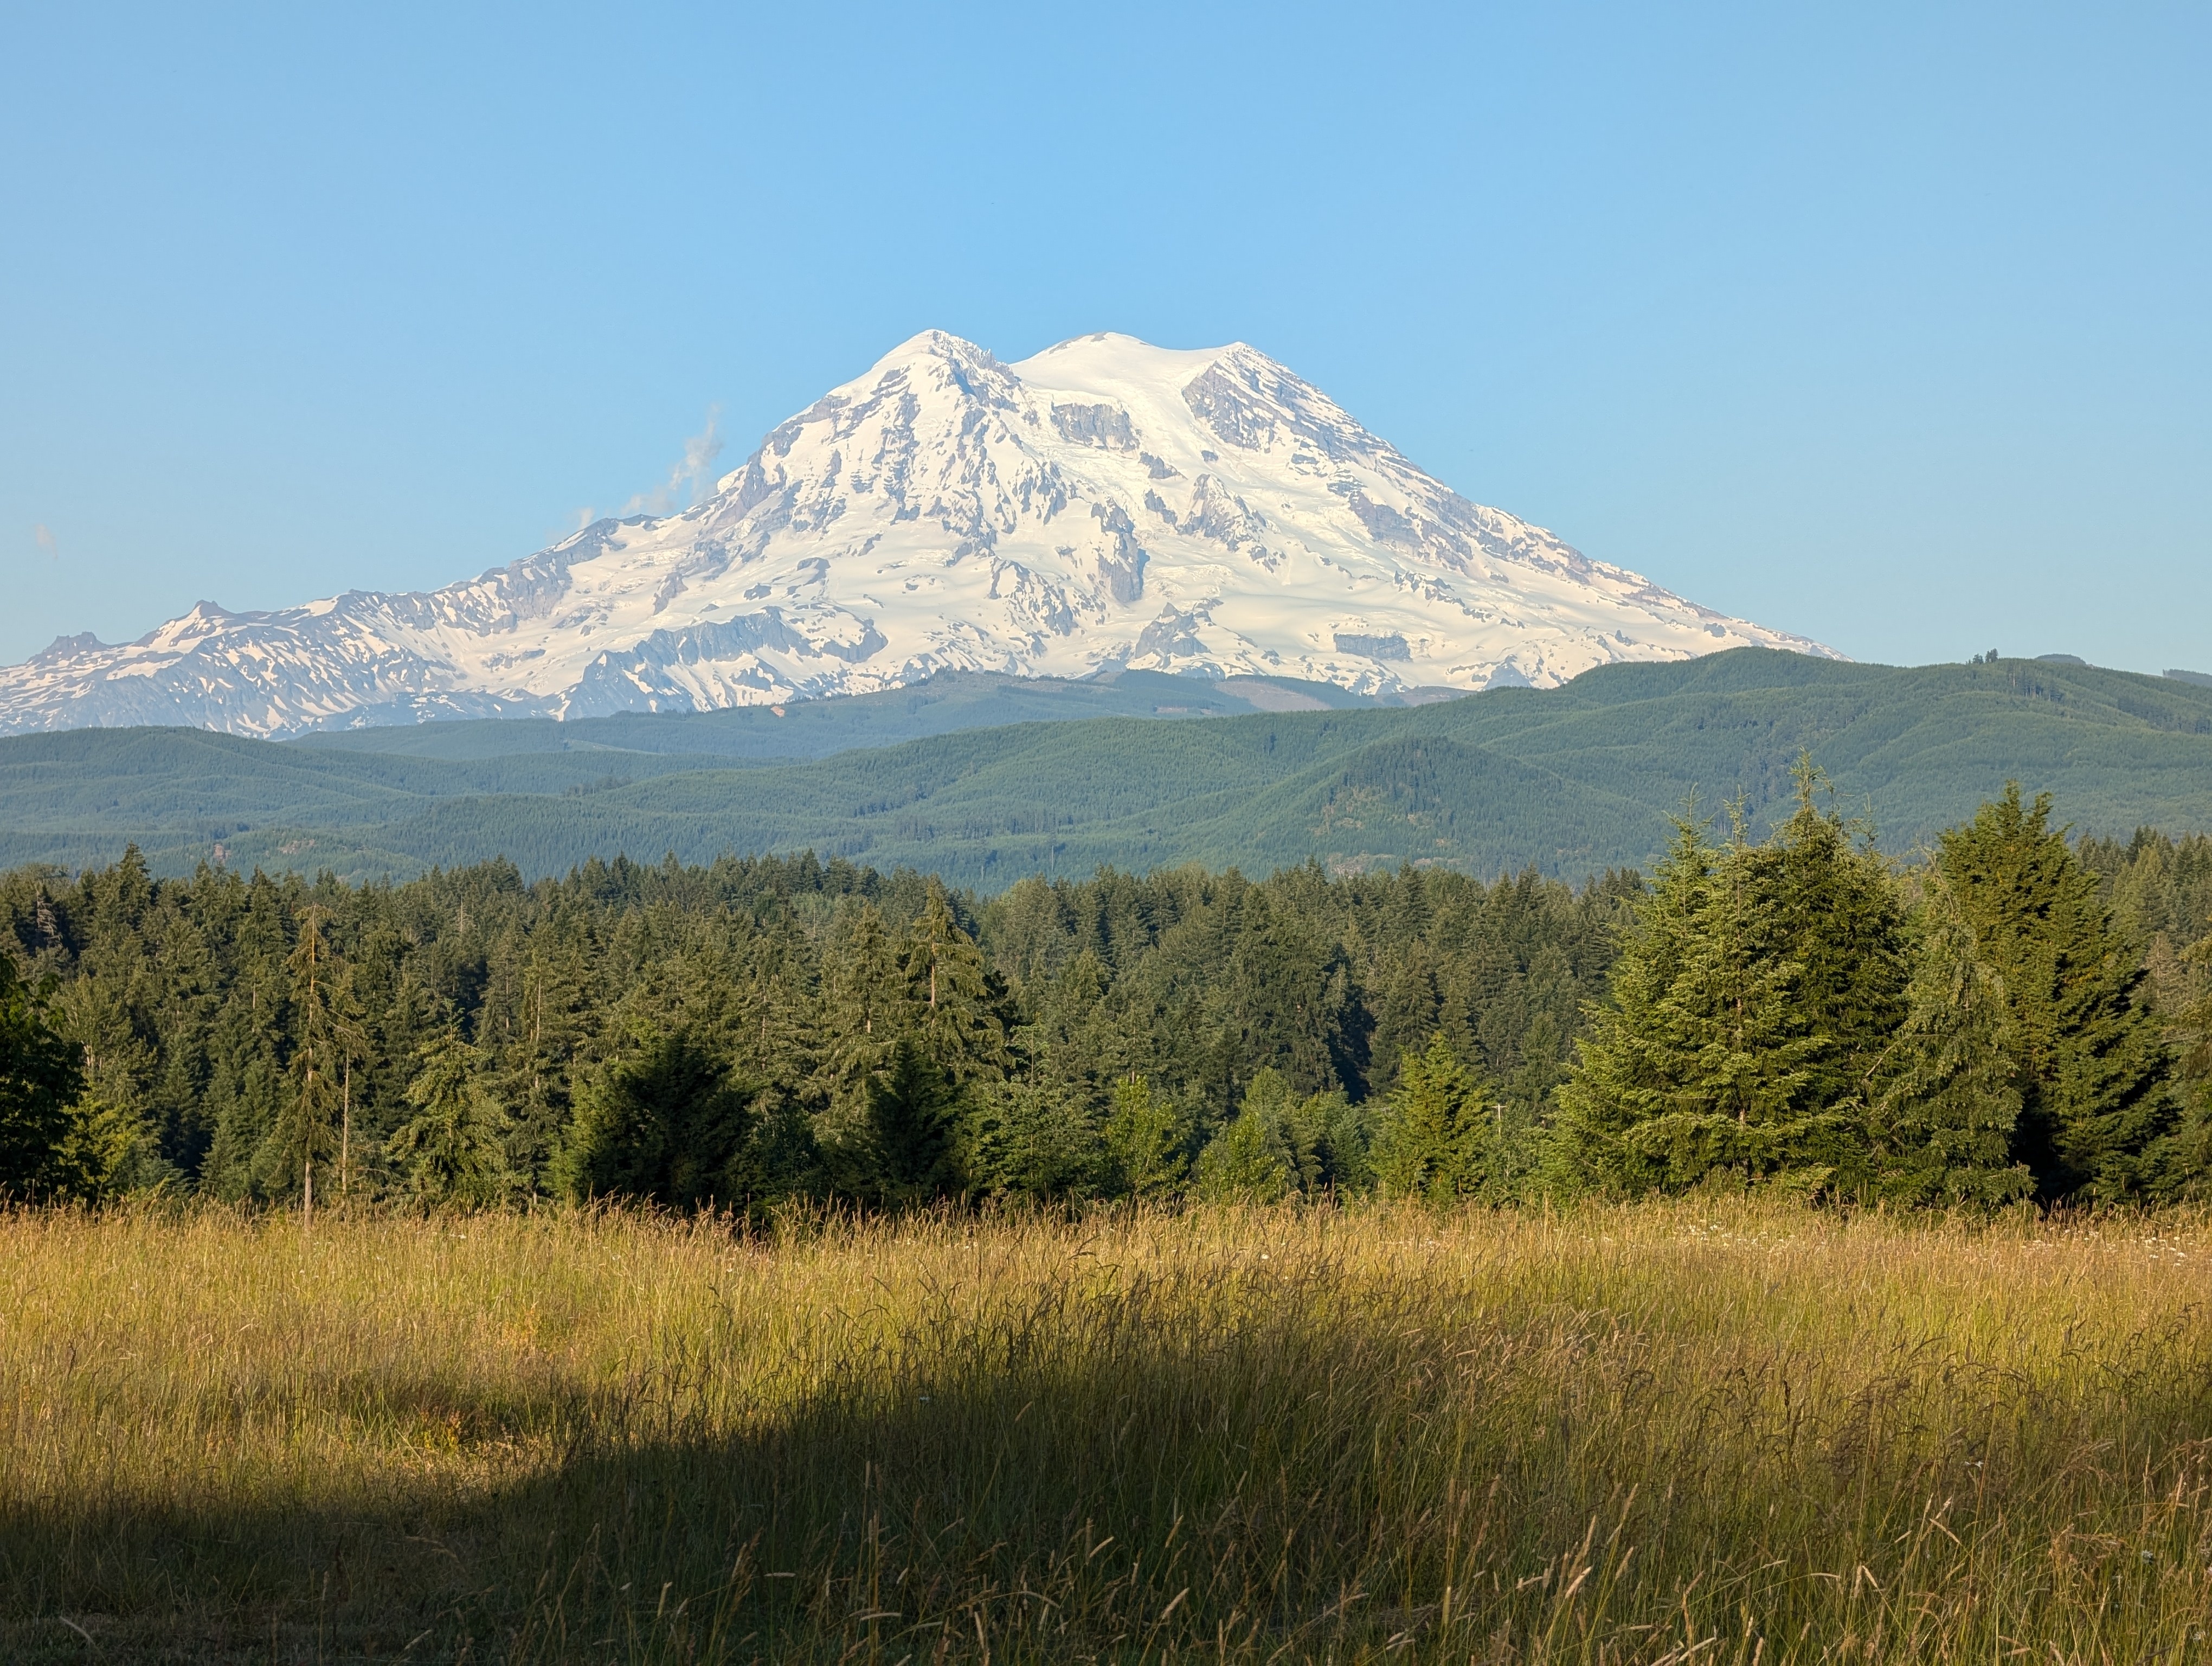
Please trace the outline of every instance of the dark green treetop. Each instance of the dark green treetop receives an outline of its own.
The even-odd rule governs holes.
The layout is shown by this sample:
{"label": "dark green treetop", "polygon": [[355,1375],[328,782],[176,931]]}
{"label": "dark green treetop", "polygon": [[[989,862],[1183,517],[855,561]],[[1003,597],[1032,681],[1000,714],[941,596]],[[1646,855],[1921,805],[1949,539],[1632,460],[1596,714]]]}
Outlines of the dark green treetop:
{"label": "dark green treetop", "polygon": [[479,1057],[452,1026],[419,1050],[419,1067],[405,1095],[416,1113],[394,1131],[387,1143],[387,1154],[416,1199],[427,1204],[490,1205],[500,1201],[513,1184],[504,1149],[511,1119],[487,1089]]}
{"label": "dark green treetop", "polygon": [[1887,1201],[1911,1205],[1998,1205],[2031,1194],[2033,1177],[2011,1153],[2021,1100],[2016,1078],[2014,1034],[2003,980],[1976,952],[1974,935],[1940,868],[1925,876],[1927,896],[1920,909],[1921,944],[1907,1017],[1888,1055],[1880,1061],[1869,1125],[1876,1193]]}
{"label": "dark green treetop", "polygon": [[2039,1196],[2113,1201],[2160,1189],[2160,1145],[2174,1123],[2169,1060],[2154,1015],[2137,996],[2145,975],[2140,958],[2115,928],[2094,875],[2077,860],[2061,830],[2051,827],[2048,794],[2025,804],[2017,783],[2009,783],[2002,798],[1984,805],[1971,823],[1942,835],[1936,861],[1974,938],[1976,955],[2002,979],[2007,998],[2014,1075],[2021,1099],[2012,1151],[2033,1175]]}
{"label": "dark green treetop", "polygon": [[50,1198],[84,1191],[92,1180],[82,1145],[88,1130],[78,1104],[85,1085],[82,1049],[55,1033],[46,1022],[43,1008],[52,990],[50,981],[33,985],[21,976],[13,956],[0,947],[0,1196],[14,1199]]}
{"label": "dark green treetop", "polygon": [[1866,1085],[1906,1014],[1911,969],[1901,906],[1885,865],[1840,818],[1817,805],[1818,774],[1801,760],[1798,811],[1761,845],[1750,843],[1740,807],[1732,810],[1729,841],[1715,846],[1686,813],[1613,969],[1611,1000],[1595,1010],[1574,1070],[1562,1087],[1551,1167],[1565,1184],[1624,1193],[1686,1187],[1723,1172],[1805,1189],[1862,1190],[1869,1179]]}
{"label": "dark green treetop", "polygon": [[559,1166],[568,1190],[576,1197],[628,1196],[684,1208],[743,1203],[752,1189],[745,1162],[751,1103],[758,1085],[737,1079],[714,1050],[685,1030],[647,1038],[635,1055],[611,1069],[580,1097],[576,1124]]}

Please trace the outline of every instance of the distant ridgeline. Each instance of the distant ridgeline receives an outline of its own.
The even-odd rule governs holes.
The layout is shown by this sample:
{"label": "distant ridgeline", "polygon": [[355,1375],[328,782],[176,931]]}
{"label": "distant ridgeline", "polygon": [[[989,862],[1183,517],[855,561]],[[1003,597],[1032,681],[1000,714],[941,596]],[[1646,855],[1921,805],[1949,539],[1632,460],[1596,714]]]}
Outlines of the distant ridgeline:
{"label": "distant ridgeline", "polygon": [[2075,830],[2125,838],[2137,827],[2212,830],[2212,684],[2180,672],[2154,678],[2046,660],[2007,660],[1907,669],[1853,665],[1751,648],[1686,662],[1606,666],[1553,691],[1505,689],[1423,705],[1379,706],[1323,684],[1137,674],[1071,683],[956,674],[887,694],[701,714],[430,724],[322,734],[284,745],[173,728],[76,731],[0,739],[0,865],[102,866],[136,842],[155,873],[185,874],[200,863],[366,879],[506,858],[527,878],[562,873],[593,857],[709,863],[722,855],[811,851],[888,871],[908,866],[988,895],[1023,877],[1191,864],[1261,873],[1314,859],[1334,873],[1424,864],[1488,877],[1528,868],[1567,879],[1654,860],[1689,794],[1710,809],[1740,793],[1756,827],[1788,811],[1791,762],[1808,749],[1832,781],[1838,807],[1870,818],[1885,849],[1908,853],[2016,779],[2050,790]]}
{"label": "distant ridgeline", "polygon": [[1445,1201],[1678,1191],[1720,1178],[1911,1206],[2202,1197],[2212,1164],[2212,838],[2067,843],[2042,801],[2002,794],[1903,872],[1859,842],[1809,775],[1776,831],[1678,830],[1651,882],[1616,872],[1576,889],[1532,873],[1493,883],[1422,868],[1335,877],[1312,863],[1257,881],[1193,869],[1021,882],[982,903],[923,876],[802,858],[602,863],[532,883],[506,860],[362,886],[211,868],[159,880],[135,859],[77,876],[26,868],[0,878],[0,1189],[15,1198],[161,1189],[293,1207],[374,1200],[433,1206],[594,1196],[746,1209],[800,1195],[894,1209],[945,1197],[1273,1199],[1371,1193]]}

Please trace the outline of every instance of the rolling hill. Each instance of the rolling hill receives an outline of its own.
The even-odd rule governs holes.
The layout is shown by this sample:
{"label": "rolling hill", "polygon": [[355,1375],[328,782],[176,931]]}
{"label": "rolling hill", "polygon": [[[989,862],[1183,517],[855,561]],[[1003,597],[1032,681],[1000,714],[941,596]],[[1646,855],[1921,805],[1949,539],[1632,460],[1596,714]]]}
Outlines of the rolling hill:
{"label": "rolling hill", "polygon": [[786,708],[554,722],[453,722],[277,744],[181,729],[87,730],[0,739],[0,864],[104,862],[135,840],[164,872],[209,860],[368,876],[507,855],[529,873],[558,872],[593,854],[706,860],[724,851],[812,849],[885,868],[908,864],[989,891],[1028,873],[1194,862],[1263,870],[1312,858],[1343,870],[1417,860],[1487,873],[1528,866],[1568,876],[1650,861],[1688,793],[1710,809],[1740,791],[1756,821],[1789,798],[1790,764],[1802,748],[1825,768],[1844,806],[1870,816],[1886,848],[1903,852],[1964,815],[2010,778],[2056,793],[2059,815],[2085,831],[2212,829],[2212,690],[2179,680],[2031,660],[1894,669],[1747,648],[1685,663],[1605,666],[1556,690],[1499,689],[1431,705],[1253,712],[1248,697],[1322,704],[1292,684],[1248,690],[1168,677],[1121,689],[978,679]]}

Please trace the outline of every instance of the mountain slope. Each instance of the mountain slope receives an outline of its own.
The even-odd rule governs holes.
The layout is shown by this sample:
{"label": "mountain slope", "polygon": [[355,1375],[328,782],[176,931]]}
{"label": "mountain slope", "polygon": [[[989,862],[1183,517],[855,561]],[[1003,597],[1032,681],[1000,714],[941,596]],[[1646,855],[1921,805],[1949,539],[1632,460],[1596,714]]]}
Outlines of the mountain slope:
{"label": "mountain slope", "polygon": [[[1886,848],[1906,853],[2013,780],[2056,793],[2059,817],[2083,831],[2212,830],[2212,690],[2109,671],[2025,663],[1898,669],[1743,649],[1685,664],[1607,666],[1553,691],[1508,689],[1419,708],[1261,713],[1176,722],[1109,715],[960,730],[795,763],[711,755],[717,729],[750,746],[747,728],[781,725],[769,713],[627,719],[574,726],[596,741],[568,751],[538,750],[541,730],[522,724],[514,756],[488,756],[503,723],[395,732],[455,739],[468,757],[397,757],[325,745],[282,745],[182,731],[82,732],[0,739],[0,861],[105,862],[134,838],[164,872],[209,860],[363,876],[507,856],[533,875],[622,852],[641,860],[807,848],[889,867],[909,864],[992,890],[1024,873],[1194,861],[1263,870],[1313,857],[1343,870],[1417,860],[1489,874],[1528,865],[1566,876],[1650,860],[1689,792],[1710,812],[1739,791],[1756,826],[1789,805],[1791,763],[1803,748],[1827,769],[1844,808],[1870,813]],[[1016,705],[1056,697],[1034,687],[1016,692]]]}
{"label": "mountain slope", "polygon": [[963,729],[1108,715],[1180,717],[1220,716],[1263,711],[1345,709],[1407,702],[1355,694],[1334,685],[1279,678],[1232,678],[1215,680],[1146,672],[1109,672],[1080,680],[1013,678],[993,673],[945,671],[918,683],[875,694],[682,713],[626,713],[589,718],[458,720],[405,727],[310,732],[292,743],[307,750],[380,752],[463,761],[527,752],[603,749],[783,761],[823,757],[860,746],[879,746]]}
{"label": "mountain slope", "polygon": [[1696,606],[1620,568],[1589,560],[1544,530],[1459,497],[1362,427],[1318,391],[1249,346],[1174,352],[1111,334],[1072,340],[1012,366],[957,337],[930,331],[775,429],[704,502],[678,515],[599,521],[550,549],[431,593],[355,593],[276,612],[233,615],[210,603],[120,648],[77,635],[0,673],[0,731],[176,723],[261,736],[446,718],[692,711],[899,688],[946,669],[1078,678],[1115,669],[1301,678],[1371,696],[1431,688],[1553,687],[1599,664],[1682,659],[1744,644],[1829,651]]}

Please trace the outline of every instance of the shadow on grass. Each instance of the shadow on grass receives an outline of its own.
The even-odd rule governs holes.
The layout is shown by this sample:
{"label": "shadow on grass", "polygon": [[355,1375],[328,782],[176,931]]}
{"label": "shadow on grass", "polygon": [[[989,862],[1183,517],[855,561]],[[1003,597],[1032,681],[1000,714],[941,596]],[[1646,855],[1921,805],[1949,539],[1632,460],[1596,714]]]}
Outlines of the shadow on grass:
{"label": "shadow on grass", "polygon": [[1421,1314],[1285,1290],[1234,1319],[1169,1315],[1139,1300],[1012,1314],[966,1334],[921,1332],[778,1410],[717,1401],[713,1372],[620,1401],[495,1399],[434,1380],[377,1390],[376,1407],[409,1433],[366,1491],[321,1487],[312,1473],[211,1478],[195,1498],[52,1502],[0,1516],[4,1653],[26,1661],[647,1660],[1244,1657],[1774,1660],[1843,1648],[1870,1658],[1989,1657],[2025,1639],[2072,1657],[2189,1657],[2212,1601],[2206,1504],[2212,1399],[2203,1347],[2170,1338],[2130,1380],[2091,1395],[1910,1353],[1824,1383],[1778,1352],[1692,1366],[1626,1324],[1424,1326]]}
{"label": "shadow on grass", "polygon": [[[831,1384],[741,1436],[697,1437],[694,1414],[641,1400],[571,1408],[556,1421],[567,1450],[530,1462],[532,1420],[448,1383],[379,1388],[377,1409],[413,1432],[373,1493],[338,1496],[293,1471],[283,1497],[240,1483],[189,1502],[49,1504],[0,1516],[0,1573],[16,1614],[9,1649],[58,1658],[748,1658],[764,1652],[841,1659],[851,1647],[1060,1658],[1237,1633],[1343,1628],[1374,1596],[1357,1587],[1384,1565],[1419,1578],[1402,1549],[1442,1523],[1407,1444],[1379,1442],[1375,1414],[1431,1411],[1447,1383],[1410,1377],[1378,1408],[1388,1339],[1364,1344],[1296,1323],[1178,1342],[1129,1327],[1090,1360],[1056,1359],[1035,1333]],[[495,1474],[510,1450],[521,1473],[465,1486],[439,1479],[465,1469]]]}

